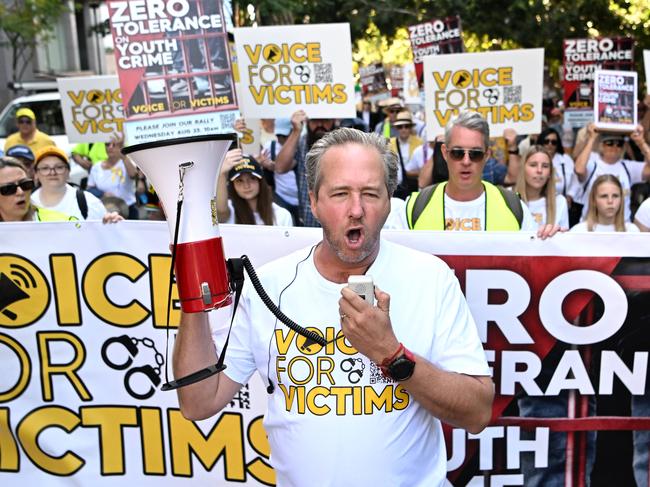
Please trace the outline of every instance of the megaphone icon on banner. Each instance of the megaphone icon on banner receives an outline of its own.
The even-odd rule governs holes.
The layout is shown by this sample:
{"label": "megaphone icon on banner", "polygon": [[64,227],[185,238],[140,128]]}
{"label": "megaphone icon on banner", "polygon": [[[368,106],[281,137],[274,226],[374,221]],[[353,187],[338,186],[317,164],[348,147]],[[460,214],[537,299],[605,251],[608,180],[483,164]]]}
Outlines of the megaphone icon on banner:
{"label": "megaphone icon on banner", "polygon": [[125,147],[123,151],[144,173],[157,192],[166,214],[172,243],[177,235],[175,270],[179,296],[183,312],[207,311],[229,305],[231,301],[228,276],[222,242],[216,217],[215,196],[218,176],[227,151],[236,138],[236,134],[216,134],[202,136],[164,140]]}
{"label": "megaphone icon on banner", "polygon": [[18,301],[29,298],[29,295],[26,293],[4,273],[0,273],[0,312],[13,321],[17,318],[16,314],[6,308]]}

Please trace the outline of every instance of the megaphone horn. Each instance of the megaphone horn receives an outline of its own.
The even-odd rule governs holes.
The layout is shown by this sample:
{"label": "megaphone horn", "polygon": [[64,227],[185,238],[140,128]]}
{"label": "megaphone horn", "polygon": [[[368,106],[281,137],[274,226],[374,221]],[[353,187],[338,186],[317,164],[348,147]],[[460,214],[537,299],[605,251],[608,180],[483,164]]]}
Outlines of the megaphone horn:
{"label": "megaphone horn", "polygon": [[[231,301],[228,278],[222,241],[213,207],[218,177],[227,151],[236,138],[236,134],[215,134],[193,137],[172,139],[146,143],[125,147],[123,151],[143,172],[156,191],[165,211],[172,243],[177,232],[176,260],[175,265],[177,286],[182,309],[186,312],[206,311],[228,305]],[[181,207],[183,212],[179,220],[178,213]]]}

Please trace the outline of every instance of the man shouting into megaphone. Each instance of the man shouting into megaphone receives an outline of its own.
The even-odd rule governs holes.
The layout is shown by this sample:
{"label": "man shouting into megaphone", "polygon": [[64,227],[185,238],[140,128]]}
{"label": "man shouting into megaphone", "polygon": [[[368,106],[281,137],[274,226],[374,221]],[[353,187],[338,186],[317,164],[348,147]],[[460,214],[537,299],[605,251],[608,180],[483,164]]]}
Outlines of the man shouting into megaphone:
{"label": "man shouting into megaphone", "polygon": [[[269,263],[260,270],[260,280],[272,300],[295,321],[316,331],[329,342],[322,347],[281,326],[246,282],[233,329],[224,372],[178,390],[181,411],[188,419],[199,420],[215,414],[228,404],[256,370],[268,384],[269,402],[264,424],[271,446],[271,459],[279,486],[403,485],[429,487],[444,484],[446,476],[446,455],[441,421],[478,434],[489,422],[494,391],[489,370],[475,325],[454,273],[438,258],[382,240],[379,233],[390,211],[390,198],[397,184],[397,160],[384,137],[342,127],[325,135],[314,144],[305,158],[311,210],[322,226],[323,238],[318,244]],[[213,363],[217,354],[205,313],[182,314],[173,360],[175,377],[186,375]],[[346,285],[350,276],[365,276],[362,280],[375,283],[374,297],[359,295]]]}

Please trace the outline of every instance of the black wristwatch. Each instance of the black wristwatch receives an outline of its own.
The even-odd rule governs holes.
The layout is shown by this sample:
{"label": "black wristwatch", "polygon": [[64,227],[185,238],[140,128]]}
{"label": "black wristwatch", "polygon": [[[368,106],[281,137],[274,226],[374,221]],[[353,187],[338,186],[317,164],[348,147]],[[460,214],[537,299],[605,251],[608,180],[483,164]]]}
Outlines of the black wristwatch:
{"label": "black wristwatch", "polygon": [[401,344],[397,352],[398,356],[383,362],[380,367],[384,375],[398,382],[404,381],[410,378],[413,374],[416,362],[413,354]]}

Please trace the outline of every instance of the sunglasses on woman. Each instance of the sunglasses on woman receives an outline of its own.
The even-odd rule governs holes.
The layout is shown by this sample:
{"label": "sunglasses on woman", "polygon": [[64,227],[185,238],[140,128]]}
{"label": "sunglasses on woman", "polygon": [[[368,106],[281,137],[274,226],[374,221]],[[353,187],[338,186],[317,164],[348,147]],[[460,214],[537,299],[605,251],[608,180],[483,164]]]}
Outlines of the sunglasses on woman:
{"label": "sunglasses on woman", "polygon": [[542,142],[543,145],[552,145],[557,146],[558,144],[558,139],[546,139],[542,140]]}
{"label": "sunglasses on woman", "polygon": [[34,189],[35,185],[34,181],[31,179],[27,179],[14,183],[10,183],[0,186],[0,194],[4,196],[8,196],[13,195],[17,192],[18,187],[20,187],[22,191],[30,191]]}
{"label": "sunglasses on woman", "polygon": [[452,148],[448,152],[450,158],[455,161],[462,161],[467,153],[471,162],[477,163],[482,161],[485,155],[485,151],[477,149],[473,149]]}
{"label": "sunglasses on woman", "polygon": [[615,146],[621,148],[619,147],[623,147],[624,143],[624,141],[622,140],[607,140],[603,142],[603,144],[610,147]]}

